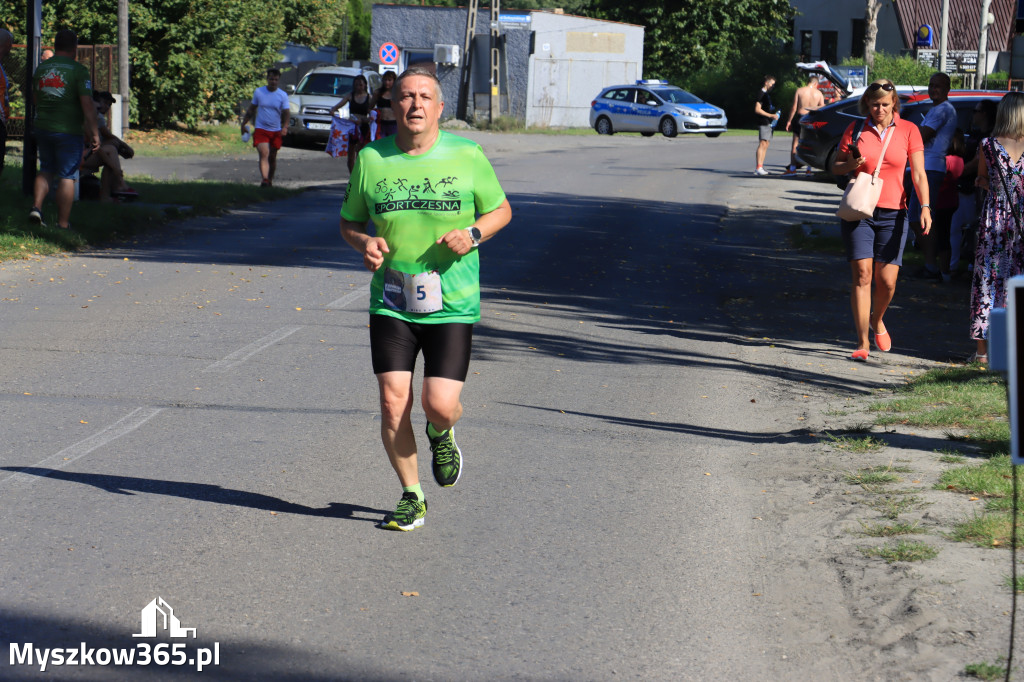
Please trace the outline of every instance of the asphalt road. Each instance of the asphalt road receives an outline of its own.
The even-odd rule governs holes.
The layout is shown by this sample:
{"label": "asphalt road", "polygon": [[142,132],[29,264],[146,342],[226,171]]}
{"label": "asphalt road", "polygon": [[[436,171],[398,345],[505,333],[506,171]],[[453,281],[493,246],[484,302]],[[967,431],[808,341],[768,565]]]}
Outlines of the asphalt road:
{"label": "asphalt road", "polygon": [[[752,598],[771,580],[756,560],[771,541],[751,520],[760,510],[757,485],[744,469],[755,448],[779,430],[770,411],[749,398],[765,380],[722,360],[733,352],[717,286],[744,276],[730,268],[738,245],[713,238],[733,178],[749,175],[754,148],[749,138],[480,136],[515,210],[512,225],[482,248],[484,301],[458,433],[467,468],[457,488],[438,490],[422,460],[429,510],[424,528],[413,533],[382,532],[374,524],[401,495],[380,444],[376,388],[370,371],[365,308],[369,275],[336,231],[345,164],[307,150],[284,150],[279,183],[322,185],[295,198],[218,217],[189,220],[139,243],[61,258],[4,264],[0,272],[0,390],[5,438],[0,439],[0,556],[0,639],[37,648],[128,648],[144,643],[184,643],[181,666],[36,666],[0,663],[4,679],[169,679],[192,677],[199,647],[219,652],[202,677],[227,680],[779,679],[783,645],[773,635],[779,618]],[[255,158],[149,163],[153,176],[256,179]],[[145,640],[139,612],[159,596],[195,638]]]}

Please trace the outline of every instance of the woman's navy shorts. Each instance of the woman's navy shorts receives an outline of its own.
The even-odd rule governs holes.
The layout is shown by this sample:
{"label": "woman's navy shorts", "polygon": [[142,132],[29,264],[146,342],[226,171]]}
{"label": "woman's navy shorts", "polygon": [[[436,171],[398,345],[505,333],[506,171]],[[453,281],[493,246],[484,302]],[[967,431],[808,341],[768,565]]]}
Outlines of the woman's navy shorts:
{"label": "woman's navy shorts", "polygon": [[841,220],[841,232],[848,261],[870,259],[888,264],[902,266],[902,257],[907,237],[907,210],[876,208],[872,217],[858,221]]}

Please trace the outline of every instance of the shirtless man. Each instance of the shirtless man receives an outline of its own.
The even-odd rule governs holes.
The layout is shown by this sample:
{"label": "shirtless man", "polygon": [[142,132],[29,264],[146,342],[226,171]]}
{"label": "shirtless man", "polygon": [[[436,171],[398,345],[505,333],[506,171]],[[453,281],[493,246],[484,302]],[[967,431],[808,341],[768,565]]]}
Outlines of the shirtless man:
{"label": "shirtless man", "polygon": [[[825,105],[824,97],[818,89],[818,76],[810,75],[806,85],[801,87],[796,90],[789,117],[785,129],[793,132],[793,136],[791,152],[791,163],[785,171],[784,175],[794,175],[798,167],[804,165],[797,160],[796,154],[799,141],[800,131],[799,118],[808,113]],[[806,172],[811,175],[812,169],[808,166]]]}

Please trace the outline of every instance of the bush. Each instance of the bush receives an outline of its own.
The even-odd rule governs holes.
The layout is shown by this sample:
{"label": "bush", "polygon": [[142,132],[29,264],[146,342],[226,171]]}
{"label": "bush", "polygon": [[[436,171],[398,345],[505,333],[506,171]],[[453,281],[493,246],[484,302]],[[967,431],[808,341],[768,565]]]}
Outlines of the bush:
{"label": "bush", "polygon": [[756,127],[757,123],[753,109],[758,92],[763,85],[763,75],[774,74],[777,80],[771,98],[782,115],[779,130],[783,130],[789,107],[799,80],[795,67],[795,55],[776,50],[768,52],[737,53],[728,61],[689,76],[677,85],[726,110],[730,128]]}
{"label": "bush", "polygon": [[[916,85],[927,86],[929,78],[936,72],[931,67],[908,56],[896,56],[888,55],[882,52],[876,52],[873,67],[869,68],[868,75],[869,82],[882,78],[887,79],[898,85]],[[842,66],[864,66],[864,58],[849,58],[842,61]]]}

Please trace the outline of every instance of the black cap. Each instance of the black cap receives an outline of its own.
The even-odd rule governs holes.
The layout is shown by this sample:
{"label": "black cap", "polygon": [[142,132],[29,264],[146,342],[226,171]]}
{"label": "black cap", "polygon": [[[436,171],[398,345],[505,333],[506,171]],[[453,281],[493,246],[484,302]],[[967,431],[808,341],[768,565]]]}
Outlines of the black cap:
{"label": "black cap", "polygon": [[110,104],[114,104],[116,100],[112,94],[108,91],[94,91],[92,96],[95,101],[106,101]]}

